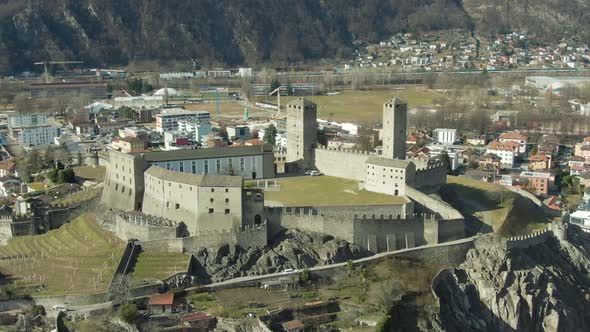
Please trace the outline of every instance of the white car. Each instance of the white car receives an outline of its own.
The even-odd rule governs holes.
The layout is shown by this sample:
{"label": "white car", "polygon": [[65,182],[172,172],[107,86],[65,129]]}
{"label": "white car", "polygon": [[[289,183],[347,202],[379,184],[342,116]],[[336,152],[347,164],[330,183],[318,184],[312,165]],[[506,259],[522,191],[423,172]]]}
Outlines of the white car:
{"label": "white car", "polygon": [[52,308],[52,310],[57,311],[62,311],[64,312],[68,310],[66,305],[54,305]]}
{"label": "white car", "polygon": [[322,174],[319,171],[315,170],[308,170],[310,171],[306,171],[305,174],[311,176],[318,176]]}

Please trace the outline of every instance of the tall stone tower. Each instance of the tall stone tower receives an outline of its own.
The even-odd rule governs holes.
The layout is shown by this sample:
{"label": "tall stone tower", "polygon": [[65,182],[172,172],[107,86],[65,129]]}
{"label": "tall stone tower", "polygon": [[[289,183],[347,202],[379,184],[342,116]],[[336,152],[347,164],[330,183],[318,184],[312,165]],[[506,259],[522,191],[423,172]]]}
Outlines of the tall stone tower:
{"label": "tall stone tower", "polygon": [[400,99],[394,98],[385,103],[383,109],[383,149],[382,156],[386,158],[405,159],[406,157],[406,145],[405,145],[407,134],[407,103]]}
{"label": "tall stone tower", "polygon": [[317,146],[317,105],[309,100],[302,98],[298,98],[287,105],[287,154],[286,161],[289,163],[297,163],[299,167],[308,168],[314,167],[314,150]]}

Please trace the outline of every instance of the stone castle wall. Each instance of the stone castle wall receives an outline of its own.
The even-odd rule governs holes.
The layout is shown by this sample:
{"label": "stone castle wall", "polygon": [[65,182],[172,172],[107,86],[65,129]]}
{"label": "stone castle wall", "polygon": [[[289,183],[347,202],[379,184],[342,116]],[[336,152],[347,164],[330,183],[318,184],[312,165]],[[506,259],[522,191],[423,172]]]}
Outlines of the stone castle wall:
{"label": "stone castle wall", "polygon": [[425,168],[421,169],[417,169],[413,186],[416,188],[437,188],[446,183],[446,178],[447,176],[446,171],[446,167],[441,163],[437,163],[429,165]]}
{"label": "stone castle wall", "polygon": [[119,214],[116,218],[115,227],[115,234],[120,238],[125,241],[132,239],[137,239],[141,241],[150,241],[164,239],[175,239],[179,231],[179,225],[170,221],[162,221],[159,225],[154,222],[155,219],[151,219],[145,216],[129,215],[125,216]]}
{"label": "stone castle wall", "polygon": [[102,202],[110,208],[125,211],[129,211],[140,210],[143,199],[144,183],[144,172],[148,165],[140,157],[112,151],[108,151],[108,158],[109,162],[107,168],[102,197]]}
{"label": "stone castle wall", "polygon": [[331,176],[361,181],[365,180],[366,163],[371,154],[364,152],[353,150],[318,147],[315,150],[315,165],[318,170],[326,175]]}
{"label": "stone castle wall", "polygon": [[244,248],[253,247],[263,247],[267,245],[267,225],[265,223],[255,226],[246,226],[233,230],[227,230],[204,232],[197,236],[193,236],[181,238],[165,239],[154,240],[142,242],[142,248],[150,250],[168,252],[176,252],[180,253],[187,252],[195,252],[202,248],[214,248],[226,244],[235,244]]}

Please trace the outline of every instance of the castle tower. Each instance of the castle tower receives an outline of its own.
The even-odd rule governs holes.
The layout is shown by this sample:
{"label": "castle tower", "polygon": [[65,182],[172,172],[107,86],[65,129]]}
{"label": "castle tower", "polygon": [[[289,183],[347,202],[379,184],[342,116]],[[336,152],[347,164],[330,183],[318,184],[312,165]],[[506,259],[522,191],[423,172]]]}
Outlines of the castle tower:
{"label": "castle tower", "polygon": [[309,100],[302,98],[298,98],[287,105],[287,153],[286,162],[291,163],[296,163],[301,167],[308,169],[314,167],[314,150],[317,145],[317,105]]}
{"label": "castle tower", "polygon": [[393,98],[393,99],[385,103],[383,109],[383,149],[382,156],[385,158],[406,159],[406,148],[405,144],[407,135],[407,103],[401,99]]}

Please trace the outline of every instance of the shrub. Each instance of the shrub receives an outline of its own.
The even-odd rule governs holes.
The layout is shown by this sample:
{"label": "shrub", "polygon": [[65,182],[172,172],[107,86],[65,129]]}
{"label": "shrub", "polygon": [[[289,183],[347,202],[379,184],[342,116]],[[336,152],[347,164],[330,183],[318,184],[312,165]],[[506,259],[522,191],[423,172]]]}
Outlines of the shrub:
{"label": "shrub", "polygon": [[39,305],[33,305],[32,308],[31,312],[33,316],[42,315],[40,316],[45,316],[46,314],[45,308],[43,306]]}
{"label": "shrub", "polygon": [[134,322],[136,318],[138,313],[137,311],[137,307],[133,304],[126,303],[121,306],[120,314],[120,318],[124,321],[130,324]]}

